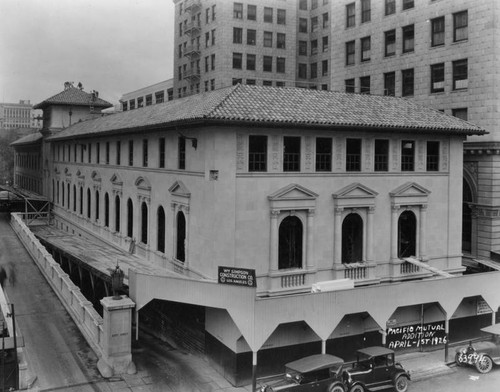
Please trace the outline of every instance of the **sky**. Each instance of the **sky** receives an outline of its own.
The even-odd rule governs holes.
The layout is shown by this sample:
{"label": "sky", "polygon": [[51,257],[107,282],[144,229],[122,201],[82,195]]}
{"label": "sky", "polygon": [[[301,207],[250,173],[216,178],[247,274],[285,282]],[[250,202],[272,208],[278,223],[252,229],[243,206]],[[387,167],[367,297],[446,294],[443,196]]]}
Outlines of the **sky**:
{"label": "sky", "polygon": [[99,97],[116,105],[122,94],[169,79],[173,74],[174,6],[173,0],[0,0],[0,102],[16,103],[20,100],[30,100],[34,105],[64,90],[65,81],[74,82],[75,87],[80,81],[85,91],[98,90]]}

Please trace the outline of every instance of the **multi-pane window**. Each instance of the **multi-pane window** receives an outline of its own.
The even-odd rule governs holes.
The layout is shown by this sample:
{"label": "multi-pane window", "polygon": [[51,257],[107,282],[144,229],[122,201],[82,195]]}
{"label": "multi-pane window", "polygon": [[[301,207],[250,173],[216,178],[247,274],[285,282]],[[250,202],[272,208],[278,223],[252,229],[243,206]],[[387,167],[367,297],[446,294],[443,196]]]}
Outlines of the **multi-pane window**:
{"label": "multi-pane window", "polygon": [[389,96],[395,96],[395,72],[387,72],[389,73],[384,73],[384,95]]}
{"label": "multi-pane window", "polygon": [[352,27],[355,26],[355,3],[351,3],[346,5],[346,28]]}
{"label": "multi-pane window", "polygon": [[316,138],[316,171],[331,171],[332,167],[332,138]]}
{"label": "multi-pane window", "polygon": [[105,147],[105,163],[108,164],[110,163],[110,142],[106,142]]}
{"label": "multi-pane window", "polygon": [[316,39],[311,41],[311,55],[316,55],[318,52],[318,41]]}
{"label": "multi-pane window", "polygon": [[311,63],[310,66],[310,78],[313,79],[317,78],[317,63]]}
{"label": "multi-pane window", "polygon": [[277,42],[276,47],[279,49],[285,49],[286,47],[286,34],[282,33],[277,33]]}
{"label": "multi-pane window", "polygon": [[165,138],[160,138],[159,141],[159,168],[165,168]]}
{"label": "multi-pane window", "polygon": [[147,167],[148,165],[148,141],[147,139],[143,139],[143,147],[142,151],[143,159],[143,167]]}
{"label": "multi-pane window", "polygon": [[385,0],[385,15],[390,15],[395,13],[396,9],[396,0]]}
{"label": "multi-pane window", "polygon": [[345,92],[348,93],[355,93],[355,79],[353,78],[351,79],[346,79],[345,82]]}
{"label": "multi-pane window", "polygon": [[276,62],[276,72],[281,73],[285,73],[286,64],[286,60],[285,57],[277,57]]}
{"label": "multi-pane window", "polygon": [[312,17],[311,20],[311,32],[315,32],[319,30],[319,26],[318,17]]}
{"label": "multi-pane window", "polygon": [[432,19],[431,23],[432,35],[431,40],[431,44],[432,46],[436,46],[443,45],[445,41],[445,20],[444,16]]}
{"label": "multi-pane window", "polygon": [[392,30],[385,32],[385,57],[395,55],[396,45],[396,32],[395,30]]}
{"label": "multi-pane window", "polygon": [[389,140],[377,139],[375,142],[374,171],[388,171],[389,161]]}
{"label": "multi-pane window", "polygon": [[323,13],[322,18],[322,25],[323,29],[328,28],[329,26],[329,13]]}
{"label": "multi-pane window", "polygon": [[306,79],[307,77],[307,64],[299,63],[298,66],[298,78],[302,79]]}
{"label": "multi-pane window", "polygon": [[322,52],[327,52],[329,48],[329,38],[328,36],[324,36],[323,38],[322,36]]}
{"label": "multi-pane window", "polygon": [[453,14],[454,32],[454,42],[460,41],[468,39],[468,11],[464,11]]}
{"label": "multi-pane window", "polygon": [[301,137],[288,137],[284,136],[283,155],[283,171],[287,172],[292,171],[300,171],[300,159],[301,141]]}
{"label": "multi-pane window", "polygon": [[122,109],[123,111],[127,111],[128,109],[128,102],[122,102]]}
{"label": "multi-pane window", "polygon": [[129,166],[133,166],[134,156],[134,145],[133,140],[129,140],[128,149],[128,164]]}
{"label": "multi-pane window", "polygon": [[308,20],[305,18],[299,18],[299,32],[303,33],[307,33],[308,31]]}
{"label": "multi-pane window", "polygon": [[273,8],[268,7],[264,7],[264,22],[269,23],[273,23]]}
{"label": "multi-pane window", "polygon": [[247,44],[250,45],[256,45],[256,30],[252,29],[248,29],[247,32]]}
{"label": "multi-pane window", "polygon": [[91,163],[92,161],[92,145],[90,142],[87,147],[88,151],[88,163]]}
{"label": "multi-pane window", "polygon": [[233,18],[242,19],[243,17],[243,4],[241,3],[234,3],[233,8]]}
{"label": "multi-pane window", "polygon": [[453,90],[466,89],[468,88],[468,62],[466,58],[462,60],[457,60],[452,63],[453,71]]}
{"label": "multi-pane window", "polygon": [[457,109],[452,109],[452,115],[465,121],[469,120],[468,119],[468,109],[466,108],[455,108]]}
{"label": "multi-pane window", "polygon": [[414,0],[402,0],[402,10],[406,10],[409,9],[414,8]]}
{"label": "multi-pane window", "polygon": [[410,25],[402,28],[403,42],[403,47],[402,49],[403,53],[412,52],[414,51],[414,25]]}
{"label": "multi-pane window", "polygon": [[328,60],[323,60],[322,63],[322,76],[327,76],[329,71],[328,62]]}
{"label": "multi-pane window", "polygon": [[403,140],[401,143],[401,171],[414,171],[415,145],[415,141]]}
{"label": "multi-pane window", "polygon": [[363,94],[370,94],[370,76],[363,76],[365,77],[360,77],[360,93]]}
{"label": "multi-pane window", "polygon": [[246,69],[249,70],[255,70],[256,68],[256,55],[252,54],[247,54]]}
{"label": "multi-pane window", "polygon": [[266,47],[272,47],[273,34],[272,32],[264,31],[263,40],[263,46]]}
{"label": "multi-pane window", "polygon": [[147,96],[146,94],[146,106],[148,106],[152,105],[152,94],[148,94]]}
{"label": "multi-pane window", "polygon": [[361,171],[361,139],[351,139],[347,138],[346,141],[346,171]]}
{"label": "multi-pane window", "polygon": [[402,96],[412,96],[414,93],[414,69],[408,69],[402,71]]}
{"label": "multi-pane window", "polygon": [[250,172],[263,172],[267,171],[267,136],[255,135],[250,135],[249,138],[249,159],[248,159]]}
{"label": "multi-pane window", "polygon": [[361,23],[369,22],[371,19],[371,0],[361,0]]}
{"label": "multi-pane window", "polygon": [[256,80],[254,79],[246,79],[246,84],[249,85],[256,85]]}
{"label": "multi-pane window", "polygon": [[235,69],[242,69],[242,53],[233,53],[232,68]]}
{"label": "multi-pane window", "polygon": [[307,7],[307,1],[309,0],[299,0],[299,10],[305,10],[309,9]]}
{"label": "multi-pane window", "polygon": [[299,47],[298,49],[299,55],[307,56],[307,41],[299,41]]}
{"label": "multi-pane window", "polygon": [[348,41],[350,42],[346,42],[346,65],[353,65],[355,62],[355,41]]}
{"label": "multi-pane window", "polygon": [[237,44],[241,44],[242,43],[243,35],[243,29],[241,28],[234,27],[233,30],[233,43]]}
{"label": "multi-pane window", "polygon": [[242,78],[232,78],[232,84],[233,86],[238,84],[242,84]]}
{"label": "multi-pane window", "polygon": [[445,70],[445,65],[444,63],[441,63],[437,64],[431,65],[431,93],[433,93],[444,92]]}
{"label": "multi-pane window", "polygon": [[369,61],[371,57],[371,37],[363,37],[365,38],[361,38],[361,62]]}
{"label": "multi-pane window", "polygon": [[142,108],[144,106],[143,101],[143,97],[138,97],[137,100],[137,106],[138,108]]}
{"label": "multi-pane window", "polygon": [[266,72],[272,72],[272,56],[263,56],[263,71]]}
{"label": "multi-pane window", "polygon": [[100,164],[100,143],[96,143],[96,163]]}
{"label": "multi-pane window", "polygon": [[184,170],[186,166],[186,138],[184,137],[179,137],[178,140],[178,169]]}
{"label": "multi-pane window", "polygon": [[313,10],[317,8],[318,6],[318,0],[311,0],[311,10]]}
{"label": "multi-pane window", "polygon": [[247,8],[247,19],[250,20],[256,20],[257,9],[256,5],[248,5]]}
{"label": "multi-pane window", "polygon": [[211,45],[215,45],[215,38],[216,40],[215,31],[217,30],[213,29],[211,31]]}
{"label": "multi-pane window", "polygon": [[215,70],[215,54],[211,54],[211,70]]}
{"label": "multi-pane window", "polygon": [[272,86],[272,81],[270,80],[264,80],[263,82],[263,86]]}
{"label": "multi-pane window", "polygon": [[285,25],[286,23],[286,10],[284,9],[277,9],[277,24],[280,24]]}
{"label": "multi-pane window", "polygon": [[440,147],[440,143],[437,141],[428,141],[427,144],[427,156],[426,165],[427,171],[439,171],[439,159],[440,155],[439,153]]}

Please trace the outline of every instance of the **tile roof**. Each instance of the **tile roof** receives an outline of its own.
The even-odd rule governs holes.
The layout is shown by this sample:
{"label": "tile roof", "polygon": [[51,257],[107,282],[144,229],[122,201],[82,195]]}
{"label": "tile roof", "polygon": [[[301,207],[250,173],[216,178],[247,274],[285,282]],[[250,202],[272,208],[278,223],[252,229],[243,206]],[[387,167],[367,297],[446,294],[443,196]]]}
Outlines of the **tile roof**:
{"label": "tile roof", "polygon": [[[69,87],[61,92],[37,104],[32,108],[37,109],[42,109],[50,105],[56,104],[61,105],[88,106],[90,105],[92,98],[92,94],[79,89],[75,87]],[[100,98],[95,98],[92,106],[102,108],[107,108],[113,106],[112,104]]]}
{"label": "tile roof", "polygon": [[487,133],[481,127],[418,104],[410,100],[392,97],[344,93],[293,88],[280,88],[257,86],[236,85],[134,110],[122,112],[75,124],[48,138],[52,140],[116,132],[144,130],[193,123],[251,123],[257,125],[314,128],[361,128],[386,131],[391,129],[410,132],[442,132],[466,135]]}
{"label": "tile roof", "polygon": [[43,136],[40,132],[36,132],[36,133],[29,134],[25,136],[18,139],[10,144],[12,146],[27,144],[31,144],[40,141],[43,137]]}

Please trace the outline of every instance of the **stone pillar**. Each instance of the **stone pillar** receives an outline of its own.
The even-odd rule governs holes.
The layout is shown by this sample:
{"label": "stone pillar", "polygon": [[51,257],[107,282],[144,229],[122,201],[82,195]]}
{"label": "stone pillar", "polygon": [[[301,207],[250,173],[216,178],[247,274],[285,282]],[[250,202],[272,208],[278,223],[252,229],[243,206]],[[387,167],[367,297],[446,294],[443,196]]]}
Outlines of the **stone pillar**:
{"label": "stone pillar", "polygon": [[270,245],[271,243],[270,250],[270,269],[272,273],[278,270],[278,248],[279,236],[278,217],[281,211],[277,210],[272,210],[270,218],[271,218],[271,222]]}
{"label": "stone pillar", "polygon": [[306,267],[308,271],[314,268],[314,248],[313,243],[314,235],[313,237],[314,217],[315,211],[311,208],[307,213],[307,244],[306,263]]}
{"label": "stone pillar", "polygon": [[396,261],[398,258],[398,215],[400,207],[399,205],[393,205],[391,211],[391,261]]}
{"label": "stone pillar", "polygon": [[131,345],[132,335],[131,337],[132,310],[135,306],[134,302],[126,296],[122,295],[121,298],[116,300],[111,297],[105,297],[100,302],[103,306],[103,336],[100,346],[102,355],[97,364],[98,369],[103,377],[108,378],[120,374],[132,374],[136,373],[136,367],[132,360]]}
{"label": "stone pillar", "polygon": [[334,217],[334,263],[341,264],[342,260],[342,226],[341,219],[343,211],[343,208],[335,208]]}
{"label": "stone pillar", "polygon": [[426,251],[426,234],[427,208],[427,204],[426,206],[425,204],[421,206],[420,210],[419,243],[419,258],[423,261],[427,260]]}
{"label": "stone pillar", "polygon": [[369,207],[367,212],[367,220],[366,253],[366,261],[369,262],[373,261],[373,232],[374,212],[375,208],[373,207]]}

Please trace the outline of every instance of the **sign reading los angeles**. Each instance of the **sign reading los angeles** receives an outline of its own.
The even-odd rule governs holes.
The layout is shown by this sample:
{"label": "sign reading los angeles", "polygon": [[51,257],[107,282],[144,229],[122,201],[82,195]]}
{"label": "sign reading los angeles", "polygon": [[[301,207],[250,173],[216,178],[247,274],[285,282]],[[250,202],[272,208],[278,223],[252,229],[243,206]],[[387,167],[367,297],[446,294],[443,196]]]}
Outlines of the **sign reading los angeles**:
{"label": "sign reading los angeles", "polygon": [[226,284],[230,284],[249,287],[256,287],[256,283],[255,270],[251,269],[247,269],[234,267],[228,267],[218,266],[218,283]]}

